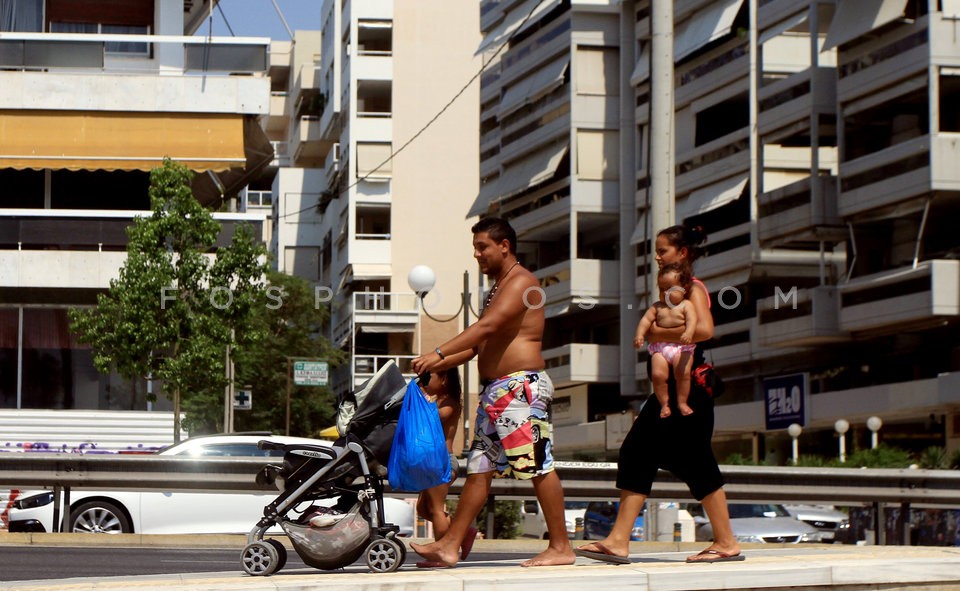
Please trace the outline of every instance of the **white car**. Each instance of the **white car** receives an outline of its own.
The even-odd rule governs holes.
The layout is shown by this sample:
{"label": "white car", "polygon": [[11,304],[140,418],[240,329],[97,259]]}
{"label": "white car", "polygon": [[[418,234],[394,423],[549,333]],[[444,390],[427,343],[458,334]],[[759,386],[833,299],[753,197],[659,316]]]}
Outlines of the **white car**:
{"label": "white car", "polygon": [[[533,500],[525,500],[521,505],[520,511],[521,525],[521,535],[525,537],[533,537],[539,539],[548,539],[548,532],[546,522],[539,501]],[[587,501],[565,501],[565,525],[568,538],[574,538],[576,534],[576,523],[579,518],[582,522],[587,505]]]}
{"label": "white car", "polygon": [[[280,492],[240,493],[218,492],[201,492],[178,490],[141,492],[137,491],[100,491],[77,489],[70,493],[70,522],[63,525],[62,531],[81,533],[195,534],[208,533],[248,533],[263,515],[263,509],[277,497]],[[315,445],[332,445],[327,441],[260,434],[230,434],[192,437],[178,444],[159,451],[160,455],[195,456],[283,457],[280,450],[259,450],[256,443],[265,439],[279,443],[305,443]],[[10,509],[8,531],[13,532],[51,532],[53,522],[53,493],[48,490],[22,491]],[[415,518],[413,506],[401,499],[384,498],[385,521],[400,526],[400,536],[412,536]],[[282,531],[277,526],[270,531]]]}

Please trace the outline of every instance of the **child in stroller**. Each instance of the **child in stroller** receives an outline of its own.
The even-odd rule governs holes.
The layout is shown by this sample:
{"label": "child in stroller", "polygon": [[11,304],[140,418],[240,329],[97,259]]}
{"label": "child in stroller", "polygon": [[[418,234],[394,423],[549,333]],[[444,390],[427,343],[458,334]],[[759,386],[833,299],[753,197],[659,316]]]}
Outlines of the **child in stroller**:
{"label": "child in stroller", "polygon": [[[249,533],[241,563],[244,571],[252,575],[269,575],[281,569],[286,561],[286,548],[276,539],[264,539],[265,532],[277,523],[289,537],[296,552],[307,565],[324,570],[338,569],[350,565],[363,555],[370,569],[376,572],[393,572],[404,563],[406,546],[397,538],[398,526],[386,523],[384,518],[383,481],[406,384],[398,367],[391,360],[369,380],[339,401],[337,425],[341,437],[331,446],[301,444],[285,445],[264,440],[259,443],[260,449],[282,449],[284,453],[283,466],[266,466],[258,475],[258,482],[274,482],[282,492],[275,500],[264,508],[264,516]],[[312,503],[324,499],[336,500],[334,507],[326,509]]]}

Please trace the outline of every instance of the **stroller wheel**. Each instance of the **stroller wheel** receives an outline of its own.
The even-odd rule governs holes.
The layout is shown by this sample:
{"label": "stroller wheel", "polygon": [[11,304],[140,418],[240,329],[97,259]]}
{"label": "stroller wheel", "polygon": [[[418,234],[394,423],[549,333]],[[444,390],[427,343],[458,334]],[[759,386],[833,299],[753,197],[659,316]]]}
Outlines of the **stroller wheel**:
{"label": "stroller wheel", "polygon": [[403,563],[405,550],[402,544],[390,539],[383,538],[375,540],[369,544],[365,552],[366,561],[371,571],[376,572],[392,572],[398,570]]}
{"label": "stroller wheel", "polygon": [[407,554],[407,548],[403,541],[398,537],[396,532],[389,532],[386,537],[391,540],[395,541],[398,545],[401,551],[401,557],[400,561],[401,565],[405,563]]}
{"label": "stroller wheel", "polygon": [[287,561],[287,550],[283,543],[276,539],[270,539],[264,540],[275,548],[278,554],[278,560],[276,568],[272,572],[276,572],[282,569],[285,565]]}
{"label": "stroller wheel", "polygon": [[279,553],[276,547],[267,541],[259,541],[247,545],[244,549],[241,558],[241,566],[246,573],[253,576],[267,576],[277,571],[281,565]]}

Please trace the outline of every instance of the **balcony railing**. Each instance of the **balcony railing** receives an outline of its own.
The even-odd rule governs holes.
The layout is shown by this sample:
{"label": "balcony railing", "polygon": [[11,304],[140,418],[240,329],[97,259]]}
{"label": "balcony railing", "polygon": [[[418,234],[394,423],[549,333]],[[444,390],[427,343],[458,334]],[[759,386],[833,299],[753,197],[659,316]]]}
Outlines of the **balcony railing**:
{"label": "balcony railing", "polygon": [[847,339],[848,335],[839,329],[839,289],[835,286],[823,286],[810,289],[801,289],[763,299],[758,304],[758,344],[762,347],[803,346],[813,346]]}
{"label": "balcony railing", "polygon": [[840,286],[841,296],[840,324],[842,329],[850,331],[882,330],[898,332],[906,328],[916,329],[924,325],[942,323],[946,318],[960,316],[960,260],[927,260],[919,263],[916,268],[898,269],[862,277]]}
{"label": "balcony railing", "polygon": [[543,355],[548,372],[554,384],[559,387],[583,383],[608,383],[619,382],[619,345],[606,345],[574,343],[555,348],[544,350]]}
{"label": "balcony railing", "polygon": [[147,55],[141,59],[123,59],[123,72],[157,72],[162,64],[165,68],[175,64],[161,63],[167,60],[153,58],[164,45],[172,45],[182,48],[183,54],[179,64],[184,73],[193,72],[229,75],[241,73],[265,74],[268,66],[269,38],[238,37],[230,38],[220,37],[212,38],[188,36],[102,34],[0,32],[0,67],[11,69],[83,68],[88,71],[97,69],[113,74],[119,69],[107,57],[107,45],[113,43],[139,43],[148,45]]}

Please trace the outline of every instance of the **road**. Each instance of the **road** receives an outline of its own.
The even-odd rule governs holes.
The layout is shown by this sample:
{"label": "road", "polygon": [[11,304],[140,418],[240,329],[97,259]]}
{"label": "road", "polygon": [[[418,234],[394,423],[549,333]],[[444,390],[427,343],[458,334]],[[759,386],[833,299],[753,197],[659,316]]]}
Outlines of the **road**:
{"label": "road", "polygon": [[[3,546],[0,564],[0,581],[18,581],[83,577],[109,577],[142,575],[227,572],[240,574],[240,548],[205,548],[107,547],[80,548],[72,547],[31,545],[27,546]],[[290,551],[283,572],[287,573],[302,569],[306,572],[318,573],[323,572],[306,566],[295,552]],[[484,560],[499,560],[528,557],[529,553],[501,553],[476,553]],[[409,567],[419,558],[413,553],[409,553],[405,564]]]}

